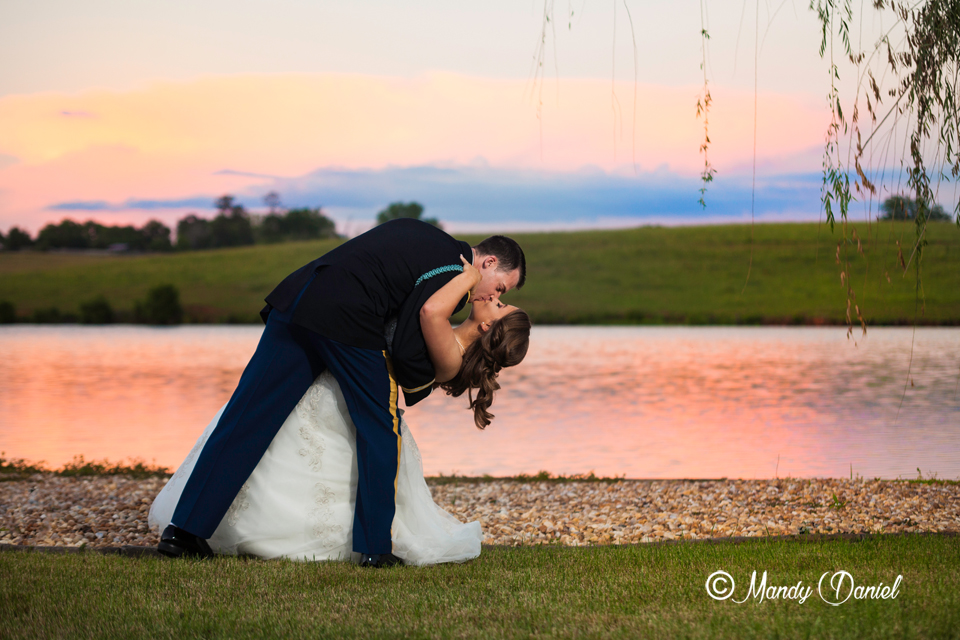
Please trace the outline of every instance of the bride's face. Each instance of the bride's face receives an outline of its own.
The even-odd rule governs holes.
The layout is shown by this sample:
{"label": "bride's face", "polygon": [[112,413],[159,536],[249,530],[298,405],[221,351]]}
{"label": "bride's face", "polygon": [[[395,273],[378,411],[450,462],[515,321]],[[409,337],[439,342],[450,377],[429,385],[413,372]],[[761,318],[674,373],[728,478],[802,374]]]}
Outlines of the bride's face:
{"label": "bride's face", "polygon": [[495,321],[507,315],[518,308],[516,306],[505,304],[495,298],[491,300],[479,300],[473,303],[471,308],[470,319],[481,325],[481,332],[486,330]]}

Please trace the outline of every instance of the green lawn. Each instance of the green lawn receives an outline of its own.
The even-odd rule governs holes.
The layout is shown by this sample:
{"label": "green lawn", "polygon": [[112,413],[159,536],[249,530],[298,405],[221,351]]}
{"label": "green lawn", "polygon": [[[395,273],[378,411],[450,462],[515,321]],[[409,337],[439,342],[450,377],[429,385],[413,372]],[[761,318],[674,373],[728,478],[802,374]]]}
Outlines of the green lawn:
{"label": "green lawn", "polygon": [[[136,559],[93,554],[53,555],[22,552],[0,552],[0,635],[5,638],[239,638],[254,637],[363,638],[367,637],[508,638],[602,637],[643,638],[956,638],[960,625],[960,546],[956,537],[907,535],[875,537],[860,541],[709,543],[582,548],[556,547],[486,548],[480,558],[464,565],[366,570],[344,563],[304,563],[221,558],[211,561]],[[854,600],[832,607],[818,596],[817,584],[822,574],[844,570],[861,586],[891,585],[902,575],[896,598]],[[801,585],[813,589],[807,601],[747,598],[751,572],[767,573],[767,587]],[[737,580],[732,599],[717,602],[706,595],[706,578],[721,569]]]}
{"label": "green lawn", "polygon": [[[836,259],[839,234],[816,224],[757,224],[752,231],[749,224],[514,235],[527,252],[529,282],[523,290],[509,294],[505,300],[525,307],[538,323],[653,323],[700,324],[845,322],[846,296]],[[189,322],[255,321],[264,296],[288,273],[333,247],[337,241],[319,241],[162,255],[114,256],[29,252],[0,254],[0,299],[12,302],[22,318],[37,309],[57,306],[62,312],[76,314],[81,303],[103,293],[117,311],[128,314],[153,285],[171,283],[179,287]],[[857,255],[855,244],[847,249],[857,301],[870,324],[911,324],[916,310],[916,283],[912,267],[905,277],[897,264],[897,240],[904,244],[908,260],[914,233],[912,223],[884,223],[860,226],[864,256]],[[960,325],[960,229],[947,222],[929,226],[923,264],[925,311],[919,322]],[[479,237],[463,236],[473,243]]]}

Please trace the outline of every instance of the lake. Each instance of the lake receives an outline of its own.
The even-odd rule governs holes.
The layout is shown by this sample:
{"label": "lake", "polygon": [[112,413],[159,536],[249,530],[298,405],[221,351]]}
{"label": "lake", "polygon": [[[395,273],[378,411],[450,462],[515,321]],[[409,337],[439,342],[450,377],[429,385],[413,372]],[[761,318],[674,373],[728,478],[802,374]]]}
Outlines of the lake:
{"label": "lake", "polygon": [[[873,328],[848,340],[844,328],[746,327],[535,327],[526,362],[501,374],[502,386],[491,411],[497,416],[485,432],[475,429],[465,401],[436,393],[404,414],[422,451],[427,474],[586,473],[633,478],[806,477],[916,477],[918,473],[952,479],[960,476],[960,328]],[[17,325],[0,327],[0,449],[9,457],[60,465],[77,455],[115,461],[137,458],[175,468],[220,406],[228,399],[261,334],[258,326],[102,327]]]}

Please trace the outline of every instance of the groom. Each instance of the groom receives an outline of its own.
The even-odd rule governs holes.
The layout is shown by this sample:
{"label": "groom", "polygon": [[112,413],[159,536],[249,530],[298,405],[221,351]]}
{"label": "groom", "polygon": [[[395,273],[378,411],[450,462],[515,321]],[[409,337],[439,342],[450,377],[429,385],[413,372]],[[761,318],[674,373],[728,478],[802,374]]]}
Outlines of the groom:
{"label": "groom", "polygon": [[431,295],[463,270],[460,255],[471,257],[482,281],[457,305],[457,312],[469,301],[492,300],[525,282],[525,258],[517,242],[502,236],[492,236],[473,248],[429,224],[413,219],[398,219],[383,224],[348,241],[288,276],[267,297],[261,316],[266,324],[260,341],[218,423],[205,444],[157,550],[170,557],[213,555],[205,540],[211,537],[241,488],[289,414],[318,375],[328,368],[338,381],[357,432],[358,481],[353,532],[354,551],[361,553],[362,566],[382,567],[402,563],[392,552],[391,527],[394,516],[400,445],[398,394],[402,390],[407,407],[416,403],[432,391],[434,372],[419,324],[419,310]]}

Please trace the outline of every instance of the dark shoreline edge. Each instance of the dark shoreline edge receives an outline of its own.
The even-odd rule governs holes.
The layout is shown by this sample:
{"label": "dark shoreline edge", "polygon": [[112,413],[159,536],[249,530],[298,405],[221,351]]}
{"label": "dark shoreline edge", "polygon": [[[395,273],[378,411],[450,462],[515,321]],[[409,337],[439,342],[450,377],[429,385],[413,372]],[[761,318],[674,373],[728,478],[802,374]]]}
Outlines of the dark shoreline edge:
{"label": "dark shoreline edge", "polygon": [[[540,318],[535,316],[533,320],[535,325],[545,327],[750,327],[845,327],[850,326],[843,318],[807,317],[757,316],[726,318],[728,317],[672,315],[643,314],[638,317],[616,315],[608,316],[563,318],[555,317]],[[28,319],[18,317],[15,322],[0,323],[0,327],[44,327],[57,326],[102,327],[160,327],[167,328],[179,326],[264,326],[259,318],[226,319],[218,321],[211,321],[189,318],[184,322],[172,325],[160,325],[120,321],[107,324],[83,324],[73,315],[64,313],[60,322],[32,322]],[[885,327],[960,327],[960,317],[941,320],[902,317],[869,322],[866,328]]]}
{"label": "dark shoreline edge", "polygon": [[[875,481],[914,484],[953,485],[960,484],[960,479],[929,477],[905,478],[892,478],[855,476],[850,478],[840,477],[796,477],[752,478],[723,477],[717,478],[628,478],[624,476],[596,476],[591,472],[583,474],[555,475],[544,470],[536,474],[520,474],[513,476],[471,476],[447,475],[425,476],[424,480],[433,485],[464,484],[478,484],[499,482],[564,484],[573,482],[607,484],[622,482],[641,483],[674,482],[703,483],[726,482],[855,481],[871,482]],[[25,471],[3,467],[5,460],[0,457],[0,484],[7,482],[37,482],[50,477],[85,479],[122,476],[136,481],[151,478],[169,479],[174,473],[155,468],[145,472],[140,469],[127,467],[117,464],[105,470],[86,471],[78,473],[73,469],[62,469],[55,470],[38,466],[44,463],[24,463],[30,467]],[[113,464],[106,461],[99,462],[91,461],[87,467]],[[14,464],[25,461],[13,460]]]}

